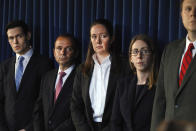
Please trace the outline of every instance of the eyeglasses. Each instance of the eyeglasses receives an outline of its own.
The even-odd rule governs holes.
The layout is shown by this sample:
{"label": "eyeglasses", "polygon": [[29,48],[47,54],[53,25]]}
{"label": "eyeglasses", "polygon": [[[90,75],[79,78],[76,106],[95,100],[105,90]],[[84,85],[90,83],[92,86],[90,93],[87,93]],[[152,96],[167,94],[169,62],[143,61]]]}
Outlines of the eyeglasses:
{"label": "eyeglasses", "polygon": [[147,49],[143,49],[139,50],[137,49],[133,49],[135,50],[130,51],[130,55],[135,56],[136,56],[140,53],[143,55],[148,55],[152,53],[152,51]]}

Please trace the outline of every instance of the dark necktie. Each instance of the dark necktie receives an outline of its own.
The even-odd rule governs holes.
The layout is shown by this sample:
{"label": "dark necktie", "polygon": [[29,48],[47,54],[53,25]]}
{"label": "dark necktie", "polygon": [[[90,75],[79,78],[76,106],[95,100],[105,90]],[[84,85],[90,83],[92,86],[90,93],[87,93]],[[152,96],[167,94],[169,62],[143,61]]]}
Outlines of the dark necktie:
{"label": "dark necktie", "polygon": [[23,63],[24,57],[23,56],[19,56],[18,60],[18,64],[16,68],[15,78],[16,90],[18,91],[20,83],[22,78],[23,72]]}
{"label": "dark necktie", "polygon": [[179,87],[180,87],[183,80],[185,74],[188,68],[190,63],[191,63],[192,57],[192,50],[194,47],[192,43],[190,43],[188,47],[188,49],[185,54],[183,58],[183,59],[180,72],[179,79]]}
{"label": "dark necktie", "polygon": [[56,102],[57,99],[60,92],[62,88],[63,82],[63,77],[67,74],[64,72],[59,72],[60,77],[59,78],[58,82],[56,86],[54,98],[54,102]]}

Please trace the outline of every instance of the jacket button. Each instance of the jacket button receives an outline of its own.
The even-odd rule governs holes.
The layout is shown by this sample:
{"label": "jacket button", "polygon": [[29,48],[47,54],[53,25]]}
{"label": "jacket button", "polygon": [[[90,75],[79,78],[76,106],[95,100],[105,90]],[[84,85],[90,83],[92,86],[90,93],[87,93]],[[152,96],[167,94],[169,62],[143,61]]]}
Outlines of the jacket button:
{"label": "jacket button", "polygon": [[51,125],[52,123],[51,119],[50,121],[49,119],[48,124]]}
{"label": "jacket button", "polygon": [[179,108],[179,105],[175,105],[175,108]]}

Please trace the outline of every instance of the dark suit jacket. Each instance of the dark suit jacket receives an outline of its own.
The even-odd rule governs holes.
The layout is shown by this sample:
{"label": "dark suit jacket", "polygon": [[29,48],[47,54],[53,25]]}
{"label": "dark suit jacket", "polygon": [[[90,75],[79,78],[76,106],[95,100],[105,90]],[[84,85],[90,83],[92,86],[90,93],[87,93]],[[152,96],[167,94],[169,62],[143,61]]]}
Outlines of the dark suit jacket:
{"label": "dark suit jacket", "polygon": [[155,131],[157,127],[162,120],[184,120],[194,122],[196,122],[196,106],[195,102],[196,98],[196,57],[193,58],[190,64],[182,82],[180,88],[179,85],[179,71],[182,54],[183,54],[185,47],[186,40],[184,38],[183,40],[179,40],[169,44],[164,51],[162,56],[161,63],[158,80],[157,85],[157,87],[153,109],[152,120],[151,131]]}
{"label": "dark suit jacket", "polygon": [[[91,103],[89,93],[89,87],[93,70],[93,67],[89,76],[83,74],[81,70],[82,66],[82,64],[78,69],[76,74],[74,83],[71,107],[72,118],[77,131],[93,131],[93,110],[91,106]],[[102,120],[102,130],[105,131],[109,131],[110,125],[110,120],[112,109],[113,104],[113,100],[116,88],[116,81],[122,76],[123,72],[123,70],[126,70],[126,72],[129,72],[127,68],[124,66],[128,67],[128,61],[116,58],[117,57],[112,57],[112,59],[110,73],[107,91],[104,112]]]}
{"label": "dark suit jacket", "polygon": [[136,93],[137,87],[136,89],[137,80],[137,76],[135,75],[134,77],[132,76],[125,77],[125,78],[118,81],[116,94],[115,96],[113,109],[111,121],[112,121],[112,127],[111,131],[149,131],[150,129],[151,116],[152,112],[152,108],[154,97],[155,91],[155,87],[154,87],[150,90],[146,88],[145,87],[137,97],[136,98]]}
{"label": "dark suit jacket", "polygon": [[75,75],[75,69],[73,70],[65,82],[61,91],[55,104],[54,103],[54,94],[56,78],[57,78],[58,68],[47,73],[43,79],[42,78],[40,95],[39,97],[35,107],[34,118],[34,131],[75,131],[72,121],[71,116],[70,110],[71,94],[72,96],[73,83]]}
{"label": "dark suit jacket", "polygon": [[32,117],[32,114],[34,105],[39,93],[39,89],[42,75],[47,71],[53,67],[53,65],[52,61],[47,58],[46,58],[35,53],[34,53],[30,59],[28,64],[23,75],[18,92],[16,91],[15,80],[15,62],[16,58],[15,56],[5,61],[1,64],[0,73],[0,130],[3,131],[15,131],[21,129],[26,128]]}

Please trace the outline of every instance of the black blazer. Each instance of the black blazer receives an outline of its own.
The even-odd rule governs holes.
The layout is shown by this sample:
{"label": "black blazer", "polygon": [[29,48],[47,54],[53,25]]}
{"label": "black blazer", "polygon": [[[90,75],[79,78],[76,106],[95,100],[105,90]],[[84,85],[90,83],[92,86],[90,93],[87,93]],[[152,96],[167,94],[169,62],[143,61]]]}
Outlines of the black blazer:
{"label": "black blazer", "polygon": [[[93,67],[90,72],[92,72],[88,76],[83,74],[82,71],[82,64],[78,69],[75,77],[74,86],[71,105],[71,112],[73,121],[77,131],[93,131],[93,110],[91,106],[91,103],[89,93],[89,87],[93,70]],[[122,59],[123,58],[112,57],[112,59],[110,73],[107,91],[104,112],[102,120],[102,124],[101,127],[103,131],[109,131],[110,129],[110,120],[112,109],[113,104],[113,100],[116,88],[116,81],[120,78],[121,78],[125,70],[128,74],[130,70],[126,67],[128,67],[128,60]]]}
{"label": "black blazer", "polygon": [[145,89],[143,89],[141,93],[136,98],[136,91],[137,77],[136,75],[133,77],[129,76],[119,81],[118,84],[116,93],[114,103],[111,121],[112,121],[112,130],[110,131],[148,131],[150,130],[150,126],[152,110],[153,102],[155,92],[155,88],[154,86],[151,90]]}
{"label": "black blazer", "polygon": [[16,58],[15,56],[10,58],[11,59],[6,60],[1,64],[0,73],[0,130],[3,131],[15,131],[20,129],[27,128],[28,125],[32,117],[32,114],[35,102],[37,98],[39,93],[40,88],[39,90],[42,75],[50,69],[53,68],[53,62],[49,59],[39,55],[39,54],[34,53],[30,59],[28,64],[23,75],[18,92],[16,91],[15,78],[15,62]]}
{"label": "black blazer", "polygon": [[73,83],[75,75],[75,67],[65,82],[61,91],[55,104],[54,103],[54,94],[56,78],[57,78],[58,69],[53,70],[47,73],[43,79],[42,80],[41,85],[41,89],[39,97],[35,107],[34,114],[34,131],[75,131],[75,129],[72,122],[70,110],[70,104],[73,86]]}

